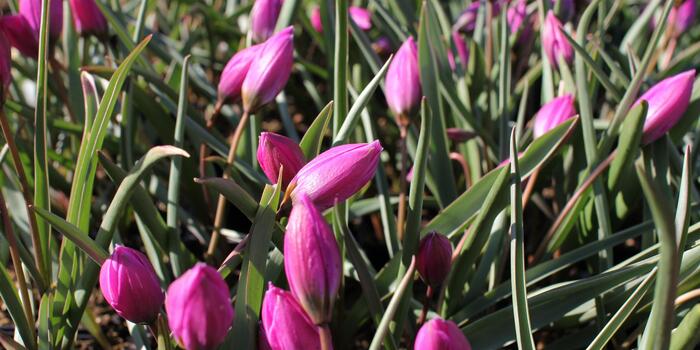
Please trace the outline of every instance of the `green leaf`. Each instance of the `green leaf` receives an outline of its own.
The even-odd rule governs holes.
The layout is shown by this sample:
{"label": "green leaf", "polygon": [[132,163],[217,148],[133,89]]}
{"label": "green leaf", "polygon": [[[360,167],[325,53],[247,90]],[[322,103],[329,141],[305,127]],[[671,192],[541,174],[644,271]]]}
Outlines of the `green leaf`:
{"label": "green leaf", "polygon": [[79,228],[56,215],[42,208],[34,207],[35,212],[49,224],[53,226],[63,234],[67,238],[91,257],[96,263],[101,265],[109,256],[106,250],[99,246],[91,239],[87,233],[81,231]]}
{"label": "green leaf", "polygon": [[675,350],[689,350],[694,349],[700,340],[700,333],[697,331],[700,326],[700,304],[697,304],[692,307],[684,317],[672,335],[670,349]]}
{"label": "green leaf", "polygon": [[648,104],[645,100],[640,104],[631,110],[625,119],[617,148],[617,154],[611,164],[608,177],[608,188],[611,192],[616,188],[625,170],[631,165],[638,154],[641,140],[643,127],[647,112]]}
{"label": "green leaf", "polygon": [[302,139],[299,144],[307,160],[310,160],[319,154],[321,147],[323,138],[326,132],[333,110],[333,101],[330,101],[323,109],[314,120]]}
{"label": "green leaf", "polygon": [[404,293],[406,292],[414,277],[415,269],[415,258],[412,257],[411,263],[405,273],[394,293],[375,333],[370,344],[369,350],[379,350],[389,330],[389,326],[399,306],[402,302]]}
{"label": "green leaf", "polygon": [[33,323],[31,326],[27,319],[22,306],[19,296],[12,280],[3,264],[0,264],[0,296],[14,324],[15,328],[18,332],[25,346],[31,350],[36,348],[36,340],[33,336]]}

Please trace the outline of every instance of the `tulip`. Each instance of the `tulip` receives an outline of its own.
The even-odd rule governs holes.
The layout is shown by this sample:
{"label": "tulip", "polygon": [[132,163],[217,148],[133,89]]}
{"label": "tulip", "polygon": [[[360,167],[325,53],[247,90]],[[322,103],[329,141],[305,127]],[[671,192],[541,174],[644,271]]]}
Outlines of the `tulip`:
{"label": "tulip", "polygon": [[262,320],[264,331],[264,335],[270,350],[285,350],[304,349],[309,350],[321,348],[318,332],[316,327],[291,293],[283,290],[274,286],[270,283],[262,304]]}
{"label": "tulip", "polygon": [[[348,7],[348,14],[361,30],[366,31],[372,28],[371,20],[371,12],[364,8],[353,6]],[[310,18],[311,23],[313,28],[319,33],[323,32],[323,28],[320,9],[319,7],[315,7],[312,11]]]}
{"label": "tulip", "polygon": [[[469,50],[466,42],[458,31],[453,31],[452,36],[454,43],[460,62],[461,66],[466,70],[468,64],[469,56]],[[448,58],[448,62],[452,70],[456,70],[456,64],[452,50],[448,50],[447,56]]]}
{"label": "tulip", "polygon": [[334,234],[322,215],[310,198],[302,194],[297,199],[292,208],[286,228],[284,240],[284,267],[291,291],[316,326],[331,322],[334,302],[339,289],[342,271],[339,249]]}
{"label": "tulip", "polygon": [[[19,0],[19,14],[24,17],[27,21],[38,42],[41,20],[41,8],[43,0]],[[54,43],[60,37],[63,24],[63,7],[62,0],[49,0],[49,33],[50,42]]]}
{"label": "tulip", "polygon": [[250,15],[250,25],[253,41],[260,42],[267,40],[274,32],[281,9],[283,4],[282,0],[256,0],[252,8]]}
{"label": "tulip", "polygon": [[408,122],[406,118],[410,111],[414,110],[419,105],[421,98],[421,86],[419,73],[418,52],[413,37],[409,37],[402,45],[394,57],[390,65],[386,74],[385,94],[387,103],[392,111],[397,117],[401,125]]}
{"label": "tulip", "polygon": [[518,41],[522,43],[528,42],[530,40],[532,33],[532,27],[528,20],[527,7],[527,0],[518,0],[514,5],[507,10],[507,20],[509,29],[511,33],[519,33]]}
{"label": "tulip", "polygon": [[558,67],[559,59],[563,59],[567,64],[571,64],[574,56],[573,48],[562,32],[563,28],[561,23],[550,9],[546,17],[544,28],[542,34],[542,43],[546,55],[549,61],[554,67]]}
{"label": "tulip", "polygon": [[218,98],[221,104],[225,101],[231,101],[235,102],[241,98],[241,89],[247,73],[254,59],[258,58],[258,55],[263,45],[259,44],[248,47],[236,53],[227,63],[222,73],[218,86]]}
{"label": "tulip", "polygon": [[387,37],[383,36],[377,39],[372,45],[373,50],[379,55],[382,56],[386,56],[390,53],[392,49],[392,45],[390,40]]}
{"label": "tulip", "polygon": [[290,182],[291,196],[293,201],[297,201],[303,194],[307,196],[322,210],[332,207],[337,202],[341,202],[347,199],[358,191],[374,176],[382,148],[377,140],[370,143],[360,144],[348,144],[334,147],[319,155],[303,167]]}
{"label": "tulip", "polygon": [[76,30],[81,36],[94,35],[100,38],[106,37],[108,30],[107,22],[102,12],[96,4],[94,0],[70,0],[70,4]]}
{"label": "tulip", "polygon": [[34,33],[27,20],[22,15],[0,16],[0,27],[1,28],[12,47],[14,47],[23,55],[27,57],[36,58],[38,55],[38,36]]}
{"label": "tulip", "polygon": [[283,187],[287,187],[289,183],[306,162],[302,151],[298,144],[286,137],[281,135],[269,132],[264,132],[260,135],[257,153],[257,159],[264,173],[273,184],[276,184],[279,176],[279,172],[282,167],[282,173]]}
{"label": "tulip", "polygon": [[674,36],[679,36],[690,28],[695,20],[696,14],[696,5],[695,0],[686,0],[678,6],[673,8],[672,9],[669,15],[668,22],[670,26],[672,26]]}
{"label": "tulip", "polygon": [[447,128],[446,131],[447,136],[450,140],[454,142],[459,143],[465,142],[477,136],[474,132],[469,131],[459,128]]}
{"label": "tulip", "polygon": [[165,304],[169,325],[174,337],[182,347],[188,350],[198,350],[213,349],[223,342],[232,323],[234,312],[230,299],[228,287],[217,270],[203,263],[198,263],[172,283],[168,289]]}
{"label": "tulip", "polygon": [[574,97],[569,94],[553,99],[541,107],[535,117],[533,131],[534,138],[540,137],[566,120],[576,115],[577,112],[574,106]]}
{"label": "tulip", "polygon": [[453,321],[445,320],[439,318],[435,318],[424,324],[420,329],[416,337],[414,345],[414,350],[471,350],[470,344],[462,332]]}
{"label": "tulip", "polygon": [[164,301],[164,295],[161,289],[159,280],[151,264],[141,252],[127,247],[117,245],[111,256],[101,265],[99,280],[102,293],[105,299],[121,317],[135,323],[149,323],[155,320]]}
{"label": "tulip", "polygon": [[242,85],[241,92],[244,110],[249,111],[253,111],[259,107],[273,100],[286,84],[290,76],[293,62],[293,27],[290,26],[269,38],[264,44],[251,63]]}
{"label": "tulip", "polygon": [[[479,11],[482,1],[485,3],[487,1],[481,0],[476,0],[471,3],[468,6],[457,19],[455,24],[453,27],[453,31],[459,30],[466,33],[470,33],[474,31],[476,26],[477,19]],[[492,1],[492,17],[496,17],[499,15],[502,4],[504,1],[501,0],[497,1]]]}
{"label": "tulip", "polygon": [[430,287],[435,288],[442,284],[449,272],[451,267],[452,250],[452,246],[449,240],[445,236],[433,231],[429,233],[421,239],[416,257],[416,267],[421,277]]}
{"label": "tulip", "polygon": [[648,104],[648,109],[646,118],[643,129],[642,143],[648,144],[658,139],[674,126],[681,118],[688,107],[693,88],[693,84],[695,79],[695,70],[689,70],[665,79],[653,86],[636,101],[633,107],[645,100]]}

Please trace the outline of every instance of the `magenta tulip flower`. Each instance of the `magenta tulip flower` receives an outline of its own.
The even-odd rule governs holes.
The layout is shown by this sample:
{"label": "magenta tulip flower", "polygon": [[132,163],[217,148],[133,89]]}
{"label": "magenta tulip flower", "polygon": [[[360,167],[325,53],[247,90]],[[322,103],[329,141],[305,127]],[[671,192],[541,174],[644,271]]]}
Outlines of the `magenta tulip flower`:
{"label": "magenta tulip flower", "polygon": [[283,171],[282,178],[285,189],[290,182],[301,168],[306,164],[305,159],[302,151],[298,144],[292,140],[284,136],[269,132],[264,132],[260,135],[257,153],[257,159],[261,168],[269,180],[274,184],[276,184],[279,176],[279,172],[282,167]]}
{"label": "magenta tulip flower", "polygon": [[646,118],[643,129],[642,144],[648,144],[658,139],[673,127],[681,118],[688,107],[693,88],[693,84],[695,80],[695,70],[689,70],[665,79],[653,86],[646,92],[635,102],[634,107],[643,100],[647,101],[648,105],[648,109]]}
{"label": "magenta tulip flower", "polygon": [[243,83],[250,66],[254,59],[258,58],[259,53],[263,45],[259,44],[241,50],[234,55],[227,63],[222,73],[218,86],[218,98],[220,103],[227,101],[237,102],[241,97],[241,91]]}
{"label": "magenta tulip flower", "polygon": [[188,350],[201,350],[214,349],[223,342],[229,329],[232,324],[234,312],[229,294],[229,289],[217,270],[203,263],[198,263],[172,283],[168,289],[165,305],[169,325],[174,337],[182,347]]}
{"label": "magenta tulip flower", "polygon": [[429,233],[421,239],[416,257],[416,267],[422,279],[431,287],[436,288],[443,283],[449,272],[451,267],[452,251],[452,246],[449,240],[443,235],[433,231]]}
{"label": "magenta tulip flower", "polygon": [[282,0],[255,0],[255,1],[250,14],[250,26],[252,37],[255,42],[262,42],[268,39],[274,32],[283,2]]}
{"label": "magenta tulip flower", "polygon": [[[41,12],[42,0],[19,0],[19,14],[25,18],[38,41],[40,31],[41,17]],[[62,0],[49,0],[49,37],[52,44],[60,37],[63,26],[63,4]]]}
{"label": "magenta tulip flower", "polygon": [[560,58],[562,59],[568,64],[572,63],[574,56],[573,48],[562,32],[563,28],[561,23],[550,9],[546,17],[544,27],[542,34],[542,43],[546,56],[554,68],[558,67]]}
{"label": "magenta tulip flower", "polygon": [[23,56],[36,59],[38,55],[38,36],[34,33],[29,25],[29,23],[22,15],[0,16],[0,28],[3,32],[11,46],[16,48]]}
{"label": "magenta tulip flower", "polygon": [[[462,36],[459,31],[453,31],[452,34],[453,41],[458,55],[461,67],[466,70],[468,64],[469,56],[469,50],[466,42]],[[457,68],[453,52],[448,48],[447,56],[449,65],[453,71]]]}
{"label": "magenta tulip flower", "polygon": [[269,38],[257,54],[251,64],[242,85],[241,92],[244,110],[249,111],[253,111],[263,105],[268,103],[273,100],[286,84],[291,74],[293,59],[294,48],[293,43],[293,27],[290,26]]}
{"label": "magenta tulip flower", "polygon": [[322,215],[310,198],[302,194],[297,199],[292,208],[287,225],[284,240],[284,265],[287,278],[292,293],[315,324],[320,325],[329,323],[332,317],[333,307],[339,287],[342,272],[339,249],[334,234]]}
{"label": "magenta tulip flower", "polygon": [[507,11],[507,20],[509,29],[511,33],[519,33],[518,41],[521,43],[525,43],[530,40],[533,32],[527,11],[527,0],[517,0]]}
{"label": "magenta tulip flower", "polygon": [[70,0],[70,4],[76,31],[81,35],[85,36],[90,35],[94,35],[100,38],[105,38],[107,34],[108,30],[107,22],[102,12],[96,4],[94,0]]}
{"label": "magenta tulip flower", "polygon": [[382,148],[377,140],[370,143],[360,144],[348,144],[334,147],[319,155],[304,166],[290,182],[291,197],[293,201],[298,201],[302,194],[307,195],[321,211],[334,206],[338,202],[344,201],[356,193],[374,176]]}
{"label": "magenta tulip flower", "polygon": [[[475,30],[478,14],[482,1],[485,3],[485,0],[476,0],[471,3],[468,6],[457,19],[453,27],[453,31],[459,30],[466,33],[470,33]],[[492,3],[492,17],[495,18],[499,15],[502,6],[506,2],[502,0],[498,0],[496,1],[488,1]]]}
{"label": "magenta tulip flower", "polygon": [[445,320],[439,318],[435,318],[425,323],[420,329],[416,337],[414,345],[414,350],[471,350],[470,344],[462,332],[453,321]]}
{"label": "magenta tulip flower", "polygon": [[127,247],[117,245],[111,256],[101,265],[99,280],[102,293],[105,299],[120,316],[134,323],[150,323],[155,320],[163,304],[164,296],[159,280],[152,266],[144,254],[138,251]]}
{"label": "magenta tulip flower", "polygon": [[382,56],[387,56],[391,51],[392,53],[392,46],[391,42],[388,37],[383,36],[379,37],[376,41],[372,43],[372,47],[375,52],[379,55]]}
{"label": "magenta tulip flower", "polygon": [[[372,28],[371,17],[371,12],[364,8],[353,6],[348,7],[348,14],[361,30],[366,31]],[[323,28],[320,9],[319,7],[315,7],[312,11],[310,17],[310,21],[314,29],[319,33],[323,32]]]}
{"label": "magenta tulip flower", "polygon": [[696,0],[686,0],[678,6],[673,8],[669,16],[669,25],[673,25],[674,31],[674,35],[679,36],[690,28],[694,22],[696,18]]}
{"label": "magenta tulip flower", "polygon": [[543,135],[563,122],[577,114],[577,112],[574,106],[574,97],[569,94],[553,99],[541,107],[535,117],[533,131],[533,136],[536,138]]}
{"label": "magenta tulip flower", "polygon": [[264,331],[264,337],[269,350],[291,350],[296,349],[305,350],[320,349],[321,347],[317,328],[295,299],[291,293],[276,287],[270,283],[262,304],[262,320]]}
{"label": "magenta tulip flower", "polygon": [[387,103],[392,111],[400,121],[406,118],[410,112],[416,108],[419,104],[422,96],[419,72],[418,53],[413,37],[409,37],[402,45],[394,57],[390,65],[386,74],[385,94]]}

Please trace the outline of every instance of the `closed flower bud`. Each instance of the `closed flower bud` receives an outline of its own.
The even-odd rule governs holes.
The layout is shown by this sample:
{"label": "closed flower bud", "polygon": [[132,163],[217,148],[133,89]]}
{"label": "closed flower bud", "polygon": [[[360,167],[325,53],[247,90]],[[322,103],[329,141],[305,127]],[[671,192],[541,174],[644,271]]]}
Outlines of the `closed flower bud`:
{"label": "closed flower bud", "polygon": [[373,50],[379,55],[382,56],[387,56],[392,50],[392,46],[391,42],[388,37],[382,36],[377,39],[372,45]]}
{"label": "closed flower bud", "polygon": [[38,55],[38,36],[34,33],[27,20],[22,15],[0,16],[0,28],[3,31],[11,46],[16,48],[23,56],[36,59]]}
{"label": "closed flower bud", "polygon": [[459,128],[447,128],[446,131],[447,136],[450,140],[454,142],[459,143],[465,142],[477,136],[474,132],[469,131]]}
{"label": "closed flower bud", "polygon": [[264,298],[262,306],[262,320],[267,348],[263,345],[260,349],[281,350],[293,350],[297,349],[304,350],[321,349],[318,331],[316,327],[308,316],[295,299],[291,293],[270,284]]}
{"label": "closed flower bud", "polygon": [[99,38],[103,38],[107,35],[108,29],[107,22],[103,14],[95,2],[97,0],[70,0],[71,9],[76,31],[81,35],[85,36],[90,35],[94,35]]}
{"label": "closed flower bud", "polygon": [[695,79],[695,70],[690,70],[665,79],[653,86],[646,92],[635,102],[635,106],[643,100],[647,101],[648,105],[648,110],[643,129],[642,143],[647,144],[659,139],[679,121],[688,107],[693,88],[693,84]]}
{"label": "closed flower bud", "polygon": [[574,99],[572,95],[568,94],[553,99],[541,107],[535,117],[533,131],[534,138],[540,137],[566,120],[576,115],[577,112],[574,106]]}
{"label": "closed flower bud", "polygon": [[[477,19],[481,4],[487,2],[484,0],[475,0],[468,5],[467,9],[465,9],[456,21],[453,27],[453,31],[459,30],[466,33],[470,33],[474,31],[476,26]],[[492,8],[492,17],[495,18],[499,15],[502,4],[506,1],[500,0],[491,2]]]}
{"label": "closed flower bud", "polygon": [[323,210],[334,206],[336,202],[341,202],[347,199],[358,191],[374,176],[382,148],[377,140],[370,143],[356,144],[348,144],[334,147],[319,155],[304,166],[296,175],[289,185],[292,199],[296,202],[302,194],[307,195],[319,209]]}
{"label": "closed flower bud", "polygon": [[[667,22],[667,31],[672,31],[671,36],[678,37],[688,30],[694,22],[696,17],[696,0],[685,0],[677,6],[674,6],[671,10]],[[650,23],[652,28],[656,27],[658,21],[662,11],[658,10],[655,14]]]}
{"label": "closed flower bud", "polygon": [[198,263],[172,283],[168,289],[165,305],[169,325],[174,337],[182,347],[188,350],[199,350],[214,349],[223,342],[229,329],[232,324],[234,312],[230,299],[228,287],[217,270],[203,263]]}
{"label": "closed flower bud", "polygon": [[[459,31],[453,31],[452,34],[453,41],[459,58],[460,63],[464,70],[468,69],[467,68],[469,57],[469,50],[466,42],[462,36]],[[448,62],[452,70],[456,70],[457,66],[452,51],[448,49]]]}
{"label": "closed flower bud", "polygon": [[293,27],[290,26],[269,38],[257,54],[250,66],[243,82],[241,91],[244,109],[247,111],[253,111],[263,105],[268,103],[273,100],[286,84],[290,76],[293,62]]}
{"label": "closed flower bud", "polygon": [[262,42],[268,39],[274,32],[281,9],[283,3],[282,0],[255,0],[255,1],[250,14],[250,26],[252,37],[255,42]]}
{"label": "closed flower bud", "polygon": [[[40,30],[42,0],[19,0],[19,14],[27,20],[29,25],[37,40],[38,41]],[[63,4],[62,0],[49,0],[49,37],[52,44],[60,37],[63,25]]]}
{"label": "closed flower bud", "polygon": [[276,185],[281,167],[283,172],[282,177],[284,187],[286,188],[290,182],[305,163],[304,155],[299,145],[292,140],[284,136],[269,132],[264,132],[260,135],[257,153],[257,159],[261,168],[269,180]]}
{"label": "closed flower bud", "polygon": [[532,26],[529,22],[529,17],[527,13],[527,0],[517,0],[517,2],[507,10],[507,20],[509,29],[511,33],[519,33],[518,42],[525,43],[531,39],[532,33]]}
{"label": "closed flower bud", "polygon": [[105,299],[121,317],[135,323],[149,323],[155,320],[165,299],[157,275],[147,258],[139,251],[123,246],[116,246],[111,256],[102,264],[99,278],[100,288]]}
{"label": "closed flower bud", "polygon": [[[348,13],[350,17],[357,25],[359,29],[366,31],[372,28],[371,19],[371,12],[365,8],[353,6],[348,7]],[[312,11],[310,17],[310,21],[313,28],[319,33],[323,32],[323,28],[320,9],[319,7],[315,7]]]}
{"label": "closed flower bud", "polygon": [[430,286],[434,288],[442,284],[449,272],[451,267],[452,251],[452,246],[449,240],[445,236],[433,231],[429,233],[421,239],[416,257],[416,267],[423,280]]}
{"label": "closed flower bud", "polygon": [[470,344],[462,332],[453,321],[445,320],[439,318],[435,318],[425,323],[420,329],[416,337],[414,345],[414,350],[471,350]]}
{"label": "closed flower bud", "polygon": [[[419,105],[422,96],[419,72],[418,55],[417,48],[415,43],[413,37],[409,37],[402,45],[394,57],[390,65],[386,74],[385,94],[387,103],[394,114],[401,119],[406,116]],[[399,120],[404,124],[406,121]]]}
{"label": "closed flower bud", "polygon": [[257,58],[263,44],[257,44],[239,51],[228,61],[221,75],[217,90],[219,102],[229,101],[236,102],[241,98],[241,91],[244,80],[253,60]]}
{"label": "closed flower bud", "polygon": [[571,64],[574,56],[573,48],[565,36],[562,32],[563,28],[561,23],[550,9],[547,14],[542,35],[542,43],[546,55],[549,61],[554,67],[558,67],[560,59],[563,59],[567,64]]}
{"label": "closed flower bud", "polygon": [[292,293],[309,316],[315,325],[330,323],[332,317],[333,307],[339,287],[342,272],[339,249],[334,235],[324,218],[309,197],[300,194],[292,208],[287,225],[284,240],[284,265],[287,278]]}

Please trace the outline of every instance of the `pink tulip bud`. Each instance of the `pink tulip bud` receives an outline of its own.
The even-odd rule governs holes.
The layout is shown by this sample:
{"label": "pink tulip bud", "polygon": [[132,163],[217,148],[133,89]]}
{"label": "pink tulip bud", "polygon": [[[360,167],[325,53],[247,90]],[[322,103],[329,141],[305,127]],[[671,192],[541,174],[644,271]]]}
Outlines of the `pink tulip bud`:
{"label": "pink tulip bud", "polygon": [[116,246],[111,256],[105,261],[101,267],[99,279],[101,291],[105,299],[121,317],[135,323],[149,323],[156,319],[164,300],[164,295],[157,276],[151,264],[141,252],[124,246]]}
{"label": "pink tulip bud", "polygon": [[312,11],[310,17],[310,21],[312,26],[317,32],[321,33],[323,30],[321,14],[321,11],[319,7],[315,7]]}
{"label": "pink tulip bud", "polygon": [[293,63],[293,54],[294,50],[293,41],[293,27],[290,26],[269,38],[264,44],[250,65],[249,69],[243,82],[241,91],[244,109],[248,111],[253,111],[263,105],[268,103],[273,100],[286,84],[290,76]]}
{"label": "pink tulip bud", "polygon": [[[462,36],[459,31],[453,31],[452,36],[457,53],[461,64],[464,70],[466,70],[468,65],[469,57],[469,49],[465,40]],[[448,50],[448,62],[452,70],[456,70],[456,64],[452,50]]]}
{"label": "pink tulip bud", "polygon": [[418,54],[416,45],[414,41],[413,37],[409,37],[402,45],[394,57],[390,65],[386,74],[385,94],[387,103],[392,111],[396,116],[406,116],[419,105],[421,98],[421,86],[419,73]]}
{"label": "pink tulip bud", "polygon": [[[19,0],[19,14],[25,18],[28,22],[29,26],[35,34],[36,40],[38,41],[40,31],[41,17],[41,12],[42,0]],[[49,34],[50,42],[54,43],[60,37],[63,25],[63,7],[62,0],[49,0]]]}
{"label": "pink tulip bud", "polygon": [[414,350],[471,350],[471,346],[463,333],[453,321],[436,318],[425,323],[420,329],[416,337],[414,345]]}
{"label": "pink tulip bud", "polygon": [[577,112],[574,106],[574,97],[569,94],[563,96],[557,97],[548,102],[540,108],[535,117],[533,131],[533,136],[536,138],[543,135],[563,122],[577,114]]}
{"label": "pink tulip bud", "polygon": [[229,294],[229,289],[217,270],[203,263],[198,263],[173,282],[168,289],[165,305],[169,325],[174,337],[182,347],[188,350],[199,350],[214,349],[223,342],[232,323],[234,312]]}
{"label": "pink tulip bud", "polygon": [[339,289],[342,270],[339,249],[333,232],[310,198],[302,194],[297,199],[292,208],[289,218],[284,239],[284,267],[291,291],[302,307],[317,326],[331,321],[334,302]]}
{"label": "pink tulip bud", "polygon": [[678,6],[673,8],[669,16],[668,22],[671,27],[671,24],[674,31],[673,33],[675,36],[679,36],[690,28],[694,22],[696,17],[696,0],[686,0]]}
{"label": "pink tulip bud", "polygon": [[391,42],[388,37],[382,36],[377,39],[373,44],[372,42],[372,47],[377,54],[381,56],[387,56],[392,50],[392,46]]}
{"label": "pink tulip bud", "polygon": [[15,47],[20,53],[26,57],[36,59],[38,55],[38,35],[34,33],[27,20],[22,15],[0,16],[0,28],[4,33],[12,47]]}
{"label": "pink tulip bud", "polygon": [[[371,12],[364,8],[353,6],[348,7],[348,14],[361,30],[366,31],[372,28],[371,17]],[[319,33],[323,32],[323,28],[320,9],[319,7],[315,7],[312,11],[310,17],[310,21],[314,29]]]}
{"label": "pink tulip bud", "polygon": [[269,350],[283,350],[304,349],[308,350],[321,348],[318,332],[316,327],[308,316],[295,299],[291,293],[283,290],[274,286],[270,283],[262,304],[262,320],[264,332]]}
{"label": "pink tulip bud", "polygon": [[643,129],[642,144],[648,144],[658,139],[673,127],[681,118],[688,107],[693,88],[693,84],[695,79],[695,70],[689,70],[665,79],[653,86],[636,101],[633,107],[645,100],[648,104],[648,109],[646,118]]}
{"label": "pink tulip bud", "polygon": [[519,0],[507,10],[507,20],[509,29],[511,33],[520,33],[518,39],[519,43],[525,43],[530,40],[533,32],[527,11],[527,0]]}
{"label": "pink tulip bud", "polygon": [[286,188],[297,173],[302,168],[306,162],[302,151],[298,144],[286,137],[281,135],[269,132],[264,132],[260,135],[257,153],[257,159],[263,171],[272,183],[276,184],[279,176],[279,172],[281,167],[283,172],[282,176],[283,182],[283,186]]}
{"label": "pink tulip bud", "polygon": [[546,55],[553,67],[558,67],[559,59],[563,59],[568,65],[573,61],[574,53],[573,48],[565,36],[562,32],[563,28],[561,23],[550,9],[546,17],[544,28],[542,34],[542,43]]}
{"label": "pink tulip bud", "polygon": [[332,207],[337,202],[341,202],[347,199],[358,191],[374,176],[382,148],[377,140],[370,143],[362,144],[348,144],[334,147],[321,154],[312,160],[299,171],[289,185],[293,201],[297,201],[302,194],[306,195],[322,210]]}
{"label": "pink tulip bud", "polygon": [[243,82],[250,67],[253,60],[257,59],[262,48],[263,44],[257,44],[239,51],[228,61],[221,75],[218,87],[218,98],[221,102],[228,101],[236,102],[240,99]]}
{"label": "pink tulip bud", "polygon": [[252,8],[250,15],[250,24],[252,37],[255,42],[261,42],[267,40],[274,32],[281,9],[283,4],[282,0],[256,0]]}
{"label": "pink tulip bud", "polygon": [[107,22],[102,12],[96,4],[94,0],[70,0],[70,4],[76,30],[82,36],[93,35],[102,38],[106,36],[108,31],[108,27]]}
{"label": "pink tulip bud", "polygon": [[350,6],[348,10],[350,18],[354,21],[361,30],[366,31],[372,28],[371,17],[371,12],[365,8],[354,6]]}
{"label": "pink tulip bud", "polygon": [[421,239],[416,257],[416,267],[423,280],[430,286],[435,288],[442,284],[449,272],[451,267],[452,252],[453,248],[449,240],[445,236],[433,231],[429,233]]}
{"label": "pink tulip bud", "polygon": [[[455,25],[453,27],[453,31],[459,30],[466,33],[470,33],[474,31],[476,26],[477,19],[479,11],[482,1],[485,3],[484,0],[475,0],[468,5],[467,9],[465,9],[456,21]],[[502,0],[492,1],[492,17],[494,18],[498,16],[500,12],[501,7],[505,1]]]}
{"label": "pink tulip bud", "polygon": [[449,139],[454,142],[460,143],[465,142],[477,136],[474,132],[469,131],[459,128],[447,128],[446,133]]}

